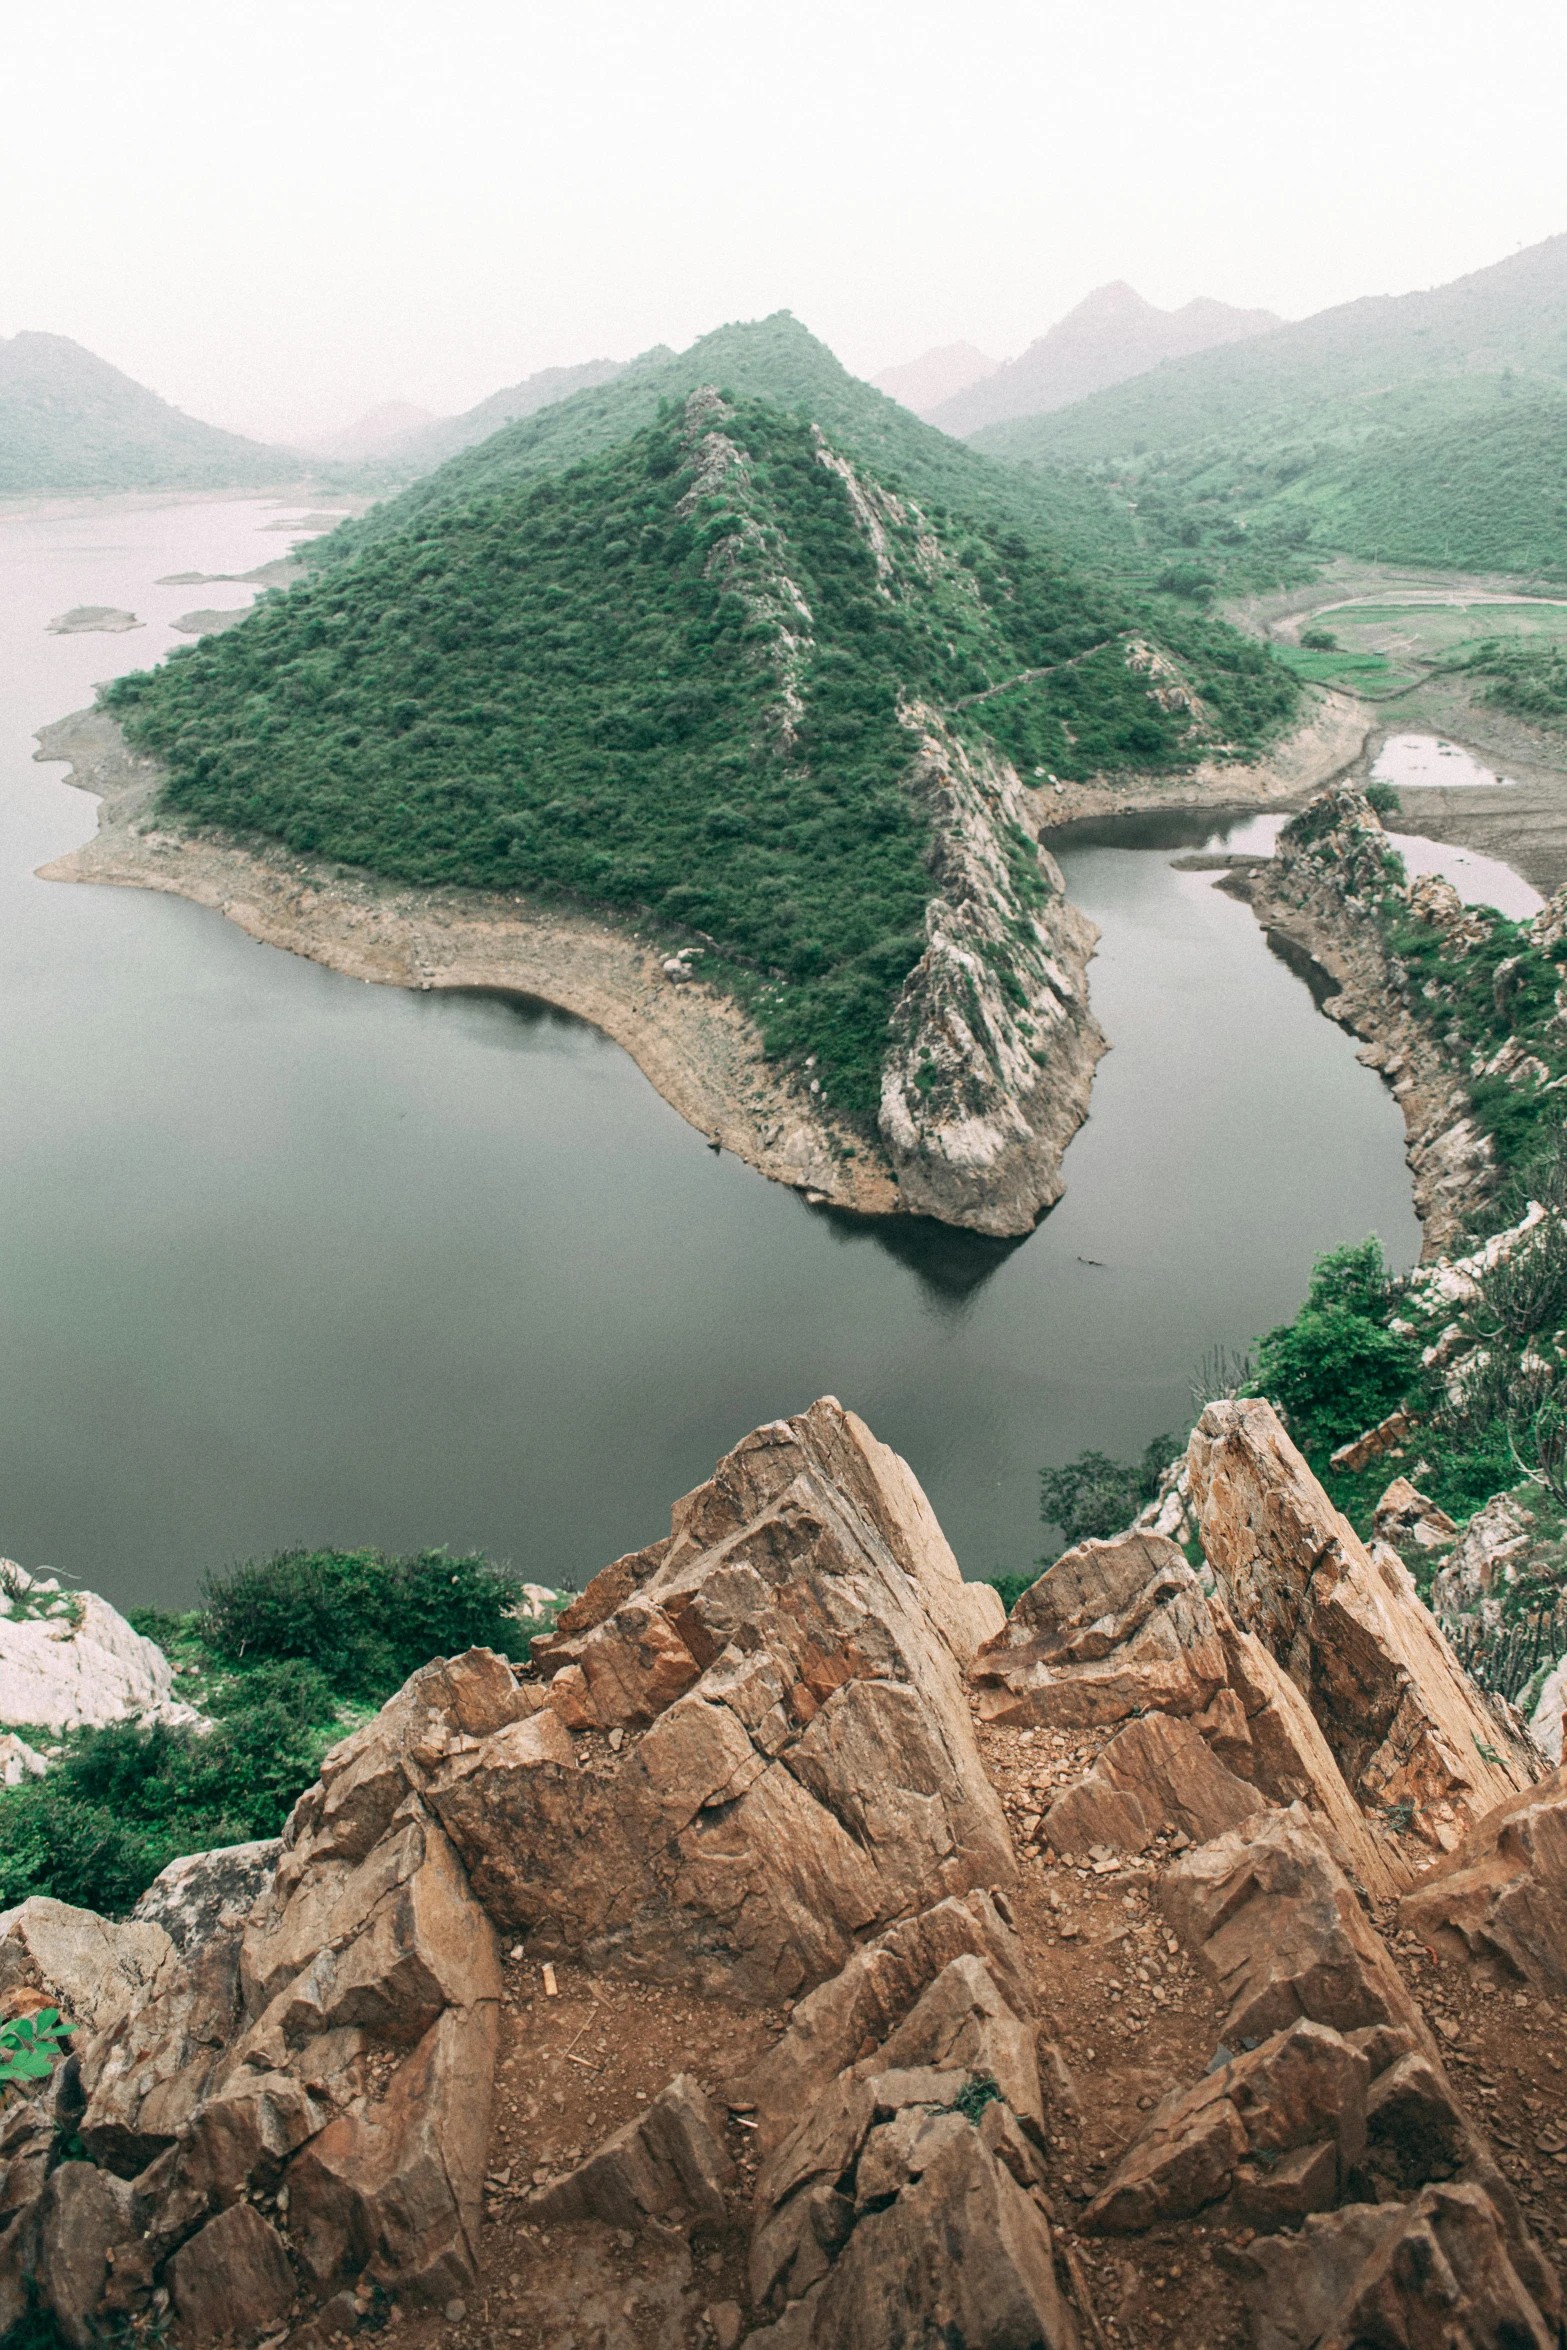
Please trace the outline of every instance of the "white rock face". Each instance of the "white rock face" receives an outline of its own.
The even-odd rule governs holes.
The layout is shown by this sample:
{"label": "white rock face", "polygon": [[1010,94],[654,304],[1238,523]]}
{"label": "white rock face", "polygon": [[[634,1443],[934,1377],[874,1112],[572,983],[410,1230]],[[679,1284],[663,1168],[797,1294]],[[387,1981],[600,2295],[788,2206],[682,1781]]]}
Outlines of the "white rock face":
{"label": "white rock face", "polygon": [[1563,1759],[1564,1706],[1567,1702],[1567,1656],[1555,1666],[1544,1683],[1529,1724],[1532,1737],[1553,1765],[1559,1766]]}
{"label": "white rock face", "polygon": [[132,1717],[205,1727],[204,1717],[173,1699],[171,1665],[156,1644],[136,1633],[119,1612],[94,1593],[66,1593],[53,1578],[34,1578],[12,1562],[0,1560],[0,1725],[33,1725],[59,1732]]}
{"label": "white rock face", "polygon": [[49,1897],[35,1896],[0,1915],[0,1994],[26,1984],[42,1990],[63,2010],[95,2031],[108,2029],[145,1996],[174,1950],[170,1938],[156,1922],[115,1922]]}

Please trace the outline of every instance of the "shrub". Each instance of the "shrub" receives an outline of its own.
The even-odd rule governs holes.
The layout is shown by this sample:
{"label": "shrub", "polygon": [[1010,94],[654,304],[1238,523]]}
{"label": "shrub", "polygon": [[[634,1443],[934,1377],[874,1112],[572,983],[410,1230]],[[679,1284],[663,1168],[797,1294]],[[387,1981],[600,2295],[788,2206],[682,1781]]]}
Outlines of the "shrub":
{"label": "shrub", "polygon": [[1184,1439],[1167,1434],[1154,1438],[1137,1464],[1122,1463],[1096,1450],[1087,1450],[1066,1466],[1040,1470],[1041,1517],[1045,1524],[1060,1528],[1068,1548],[1086,1539],[1107,1537],[1124,1529],[1156,1492],[1162,1472],[1183,1448]]}
{"label": "shrub", "polygon": [[313,1666],[336,1694],[379,1704],[431,1658],[485,1645],[504,1652],[520,1645],[519,1629],[508,1613],[520,1594],[520,1579],[476,1556],[454,1557],[442,1550],[400,1557],[373,1550],[345,1552],[295,1549],[208,1580],[202,1635],[213,1653],[235,1666],[294,1661]]}
{"label": "shrub", "polygon": [[1419,1353],[1412,1341],[1386,1328],[1394,1294],[1379,1241],[1374,1238],[1327,1253],[1315,1262],[1306,1301],[1293,1322],[1277,1327],[1258,1342],[1255,1391],[1267,1396],[1283,1413],[1297,1441],[1309,1452],[1326,1453],[1378,1422],[1401,1401],[1419,1374]]}
{"label": "shrub", "polygon": [[1338,639],[1332,631],[1318,627],[1311,627],[1302,632],[1299,642],[1303,649],[1315,651],[1333,651],[1338,649]]}

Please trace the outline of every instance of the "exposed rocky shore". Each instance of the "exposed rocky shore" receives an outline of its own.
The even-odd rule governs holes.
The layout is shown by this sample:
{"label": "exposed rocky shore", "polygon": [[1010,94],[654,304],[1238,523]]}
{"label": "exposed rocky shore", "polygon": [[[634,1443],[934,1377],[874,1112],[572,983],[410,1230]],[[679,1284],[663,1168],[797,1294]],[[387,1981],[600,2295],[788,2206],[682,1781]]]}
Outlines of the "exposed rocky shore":
{"label": "exposed rocky shore", "polygon": [[1567,1773],[1549,1771],[1512,1712],[1465,1677],[1394,1553],[1354,1537],[1263,1402],[1210,1405],[1177,1482],[1137,1529],[1069,1551],[1004,1619],[994,1591],[965,1584],[913,1475],[833,1399],[753,1432],[673,1514],[670,1536],[604,1570],[521,1666],[483,1649],[429,1666],[328,1758],[280,1845],[186,1862],[122,1924],[38,1899],[0,1919],[0,1997],[9,2016],[61,2003],[80,2025],[70,2059],[0,2119],[0,2328],[52,2323],[73,2346],[113,2337],[314,2349],[388,2325],[412,2348],[522,2341],[545,2350],[1107,2350],[1171,2342],[1277,2350],[1561,2350],[1561,2289],[1546,2249],[1567,2227],[1556,2070],[1567,1975]]}
{"label": "exposed rocky shore", "polygon": [[257,939],[377,984],[512,992],[546,1001],[591,1022],[627,1051],[664,1098],[710,1141],[812,1198],[868,1214],[921,1214],[997,1236],[1023,1236],[1061,1192],[1060,1157],[1087,1110],[1094,1065],[1105,1044],[1088,1008],[1087,965],[1097,931],[1065,898],[1059,868],[1035,843],[1025,794],[1009,766],[967,754],[926,711],[909,714],[915,749],[909,783],[932,814],[934,894],[927,913],[927,946],[895,1012],[878,1140],[849,1129],[823,1108],[810,1083],[769,1064],[750,1019],[717,987],[702,984],[700,951],[673,958],[626,927],[504,895],[401,887],[294,856],[276,844],[236,842],[187,832],[157,807],[157,765],[134,755],[108,713],[87,710],[41,731],[39,758],[71,762],[71,781],[101,796],[99,831],[89,843],[42,869],[43,878],[160,889],[217,909]]}
{"label": "exposed rocky shore", "polygon": [[[1490,1141],[1472,1114],[1468,1087],[1477,1076],[1528,1084],[1545,1073],[1522,1047],[1479,1060],[1459,1032],[1441,1027],[1387,942],[1390,915],[1438,933],[1455,972],[1469,949],[1487,937],[1492,919],[1486,910],[1465,908],[1451,884],[1434,875],[1409,883],[1402,876],[1380,819],[1357,787],[1333,785],[1283,830],[1274,857],[1248,861],[1226,872],[1217,885],[1249,901],[1267,931],[1316,965],[1335,985],[1321,1008],[1364,1041],[1358,1058],[1383,1074],[1402,1107],[1416,1211],[1422,1223],[1426,1258],[1445,1252],[1495,1187],[1496,1169]],[[1553,912],[1549,906],[1534,926],[1542,939]]]}

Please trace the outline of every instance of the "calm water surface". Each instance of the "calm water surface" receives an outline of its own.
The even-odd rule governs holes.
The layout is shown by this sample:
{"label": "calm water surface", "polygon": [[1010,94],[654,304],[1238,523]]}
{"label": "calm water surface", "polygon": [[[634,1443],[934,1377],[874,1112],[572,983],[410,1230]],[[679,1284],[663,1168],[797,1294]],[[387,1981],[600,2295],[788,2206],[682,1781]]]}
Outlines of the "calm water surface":
{"label": "calm water surface", "polygon": [[[1399,1265],[1417,1253],[1396,1105],[1234,902],[1166,858],[1205,840],[1260,846],[1253,819],[1149,818],[1061,841],[1071,894],[1102,926],[1093,1001],[1113,1045],[1066,1163],[1067,1198],[1029,1241],[1008,1249],[932,1228],[871,1227],[808,1206],[703,1145],[615,1047],[581,1024],[539,1010],[368,987],[252,942],[214,913],[150,893],[38,883],[33,868],[91,834],[95,804],[31,758],[35,727],[87,702],[93,682],[161,655],[179,613],[244,601],[242,587],[153,585],[169,571],[242,571],[287,547],[270,503],[205,503],[0,525],[0,1554],[70,1573],[121,1603],[189,1601],[205,1569],[291,1541],[480,1546],[545,1582],[575,1581],[666,1528],[668,1507],[747,1428],[834,1390],[914,1463],[969,1573],[1026,1565],[1039,1547],[1034,1472],[1093,1443],[1123,1456],[1189,1414],[1188,1378],[1207,1347],[1242,1343],[1295,1309],[1314,1253],[1376,1230]],[[78,603],[129,607],[148,625],[132,635],[48,637],[46,621]]]}

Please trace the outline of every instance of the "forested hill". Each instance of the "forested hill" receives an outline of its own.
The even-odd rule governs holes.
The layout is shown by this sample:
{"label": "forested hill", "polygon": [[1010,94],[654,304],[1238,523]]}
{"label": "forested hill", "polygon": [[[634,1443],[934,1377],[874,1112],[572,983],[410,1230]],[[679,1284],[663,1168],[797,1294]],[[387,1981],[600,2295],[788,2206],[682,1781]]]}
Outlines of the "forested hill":
{"label": "forested hill", "polygon": [[507,426],[315,546],[310,560],[327,563],[403,528],[425,515],[565,468],[607,450],[652,421],[662,405],[708,384],[805,412],[859,463],[920,499],[979,517],[1022,524],[1082,560],[1113,565],[1136,555],[1122,506],[1095,485],[1050,466],[1028,474],[989,460],[926,423],[846,370],[831,352],[787,311],[762,320],[722,326],[677,355],[657,350],[633,361],[611,382],[581,390]]}
{"label": "forested hill", "polygon": [[0,496],[45,492],[93,494],[163,488],[196,490],[261,486],[298,479],[305,468],[300,456],[231,434],[187,416],[72,340],[51,334],[23,332],[0,342]]}
{"label": "forested hill", "polygon": [[1042,466],[1053,483],[1064,464],[1088,481],[1110,473],[1138,498],[1141,529],[1168,519],[1174,543],[1218,546],[1238,528],[1304,549],[1337,550],[1382,560],[1567,577],[1567,236],[1559,236],[1431,292],[1362,300],[1195,357],[1169,363],[1052,413],[999,424],[976,434],[972,445],[1000,461]]}
{"label": "forested hill", "polygon": [[1103,590],[1003,522],[942,519],[884,490],[801,414],[714,392],[669,405],[602,455],[546,475],[503,464],[470,471],[468,496],[431,502],[342,562],[107,694],[134,741],[167,764],[167,801],[187,818],[410,881],[561,895],[710,942],[704,971],[747,1003],[774,1055],[815,1056],[831,1108],[874,1120],[891,1007],[924,945],[929,820],[903,785],[915,742],[899,713],[918,698],[958,734],[997,744],[1027,772],[1181,769],[1222,743],[1251,744],[1289,713],[1294,687],[1260,647],[1197,619],[1173,648]]}

